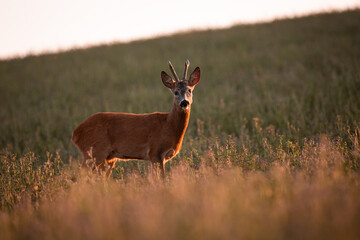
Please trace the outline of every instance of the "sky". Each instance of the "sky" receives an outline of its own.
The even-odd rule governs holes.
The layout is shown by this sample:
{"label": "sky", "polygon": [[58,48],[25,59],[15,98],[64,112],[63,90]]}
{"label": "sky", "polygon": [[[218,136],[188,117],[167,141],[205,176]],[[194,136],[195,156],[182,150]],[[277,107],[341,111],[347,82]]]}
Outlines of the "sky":
{"label": "sky", "polygon": [[360,7],[360,0],[240,0],[220,0],[215,1],[209,0],[183,0],[179,1],[163,0],[21,0],[0,0],[0,59],[36,54],[61,51],[72,48],[84,47],[103,43],[120,42],[127,42],[133,40],[147,38],[175,33],[180,31],[197,30],[212,28],[222,28],[241,23],[250,23],[268,21],[279,18],[298,16],[311,13]]}

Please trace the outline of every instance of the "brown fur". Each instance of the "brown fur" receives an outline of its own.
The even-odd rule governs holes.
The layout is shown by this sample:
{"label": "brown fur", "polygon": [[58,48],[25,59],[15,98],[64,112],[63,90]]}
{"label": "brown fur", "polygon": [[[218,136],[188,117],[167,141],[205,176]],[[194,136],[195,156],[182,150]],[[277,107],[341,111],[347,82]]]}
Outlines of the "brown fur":
{"label": "brown fur", "polygon": [[[115,164],[116,160],[145,160],[149,161],[153,164],[159,163],[162,175],[165,176],[165,163],[176,155],[180,151],[184,135],[189,121],[190,113],[190,106],[192,99],[188,96],[183,96],[182,100],[185,99],[189,101],[189,107],[186,109],[181,108],[175,96],[171,111],[167,113],[134,114],[130,113],[119,113],[103,112],[97,113],[91,116],[83,122],[73,131],[72,140],[83,155],[83,165],[86,165],[87,160],[92,156],[95,160],[95,168],[105,169],[105,161],[110,167],[107,174],[109,176]],[[200,69],[196,68],[196,72],[198,79],[192,84],[187,81],[176,82],[169,86],[164,83],[172,92],[189,89],[193,89],[200,79]],[[167,79],[168,75],[164,76],[162,72],[163,83]]]}

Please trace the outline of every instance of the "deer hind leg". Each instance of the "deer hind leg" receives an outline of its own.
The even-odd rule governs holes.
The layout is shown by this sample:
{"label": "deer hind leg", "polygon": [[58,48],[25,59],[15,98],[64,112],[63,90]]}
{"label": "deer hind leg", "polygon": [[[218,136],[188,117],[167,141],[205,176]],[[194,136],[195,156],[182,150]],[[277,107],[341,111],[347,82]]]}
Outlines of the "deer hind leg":
{"label": "deer hind leg", "polygon": [[91,159],[88,154],[89,153],[83,152],[82,153],[83,157],[82,166],[80,167],[84,168],[88,168],[89,166],[88,162],[91,160]]}
{"label": "deer hind leg", "polygon": [[116,159],[106,159],[107,164],[109,165],[109,169],[107,171],[106,175],[108,178],[112,175],[111,174],[116,162]]}
{"label": "deer hind leg", "polygon": [[105,171],[105,162],[106,164],[105,160],[107,155],[106,153],[99,153],[95,155],[94,156],[94,162],[95,164],[93,168],[94,172],[96,170],[100,171],[98,172],[100,173]]}
{"label": "deer hind leg", "polygon": [[93,153],[93,149],[92,147],[88,148],[81,148],[79,147],[80,152],[81,150],[82,156],[83,158],[81,167],[84,168],[89,168],[95,165]]}
{"label": "deer hind leg", "polygon": [[94,147],[93,147],[91,152],[89,152],[89,155],[90,159],[93,159],[93,171],[98,170],[99,172],[100,173],[104,171],[105,171],[105,164],[106,159],[109,154],[109,151],[107,147],[105,146],[96,146]]}

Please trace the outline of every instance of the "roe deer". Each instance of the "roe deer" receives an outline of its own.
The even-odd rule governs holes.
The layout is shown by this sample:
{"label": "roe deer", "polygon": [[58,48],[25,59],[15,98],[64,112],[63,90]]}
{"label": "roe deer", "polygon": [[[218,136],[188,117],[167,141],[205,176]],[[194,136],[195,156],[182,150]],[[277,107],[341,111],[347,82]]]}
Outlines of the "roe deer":
{"label": "roe deer", "polygon": [[171,90],[174,96],[173,104],[169,113],[161,113],[157,112],[146,114],[120,113],[104,112],[97,113],[91,116],[83,122],[73,131],[72,140],[83,156],[83,165],[86,165],[87,160],[93,158],[95,162],[94,170],[98,169],[105,170],[105,163],[109,164],[109,168],[106,175],[110,176],[116,160],[146,160],[151,162],[152,166],[159,163],[162,177],[165,177],[165,163],[172,158],[180,151],[183,139],[189,120],[192,101],[192,91],[200,80],[200,68],[196,67],[189,79],[186,79],[188,69],[190,62],[186,60],[183,80],[179,79],[173,67],[170,62],[168,63],[174,79],[162,70],[161,74],[161,78],[164,85]]}

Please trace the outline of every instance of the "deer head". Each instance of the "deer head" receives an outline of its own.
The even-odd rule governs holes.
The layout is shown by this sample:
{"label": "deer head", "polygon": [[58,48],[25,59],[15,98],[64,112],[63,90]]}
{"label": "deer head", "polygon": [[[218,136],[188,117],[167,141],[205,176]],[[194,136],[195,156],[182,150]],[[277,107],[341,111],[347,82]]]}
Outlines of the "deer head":
{"label": "deer head", "polygon": [[174,95],[174,101],[178,107],[184,110],[189,110],[192,103],[192,93],[195,86],[199,83],[200,79],[200,68],[196,67],[194,71],[191,74],[189,79],[187,79],[187,74],[188,68],[190,64],[189,60],[186,59],[184,72],[182,80],[180,80],[176,73],[176,72],[172,65],[170,61],[168,63],[171,71],[174,77],[174,79],[169,76],[166,72],[162,71],[161,73],[161,77],[164,85],[171,90]]}

